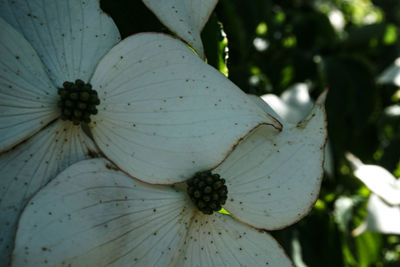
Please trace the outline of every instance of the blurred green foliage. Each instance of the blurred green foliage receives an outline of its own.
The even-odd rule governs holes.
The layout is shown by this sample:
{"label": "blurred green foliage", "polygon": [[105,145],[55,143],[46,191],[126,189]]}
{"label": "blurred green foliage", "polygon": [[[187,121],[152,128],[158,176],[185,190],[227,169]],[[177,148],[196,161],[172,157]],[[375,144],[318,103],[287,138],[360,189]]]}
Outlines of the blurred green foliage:
{"label": "blurred green foliage", "polygon": [[[329,137],[332,145],[335,168],[335,177],[324,177],[320,197],[310,215],[291,227],[272,233],[282,244],[297,266],[400,266],[400,236],[366,233],[356,237],[351,236],[352,230],[359,225],[366,215],[366,203],[369,191],[352,176],[349,166],[344,157],[345,151],[351,151],[366,163],[380,165],[399,176],[400,172],[400,115],[390,115],[384,110],[389,106],[400,103],[400,92],[398,86],[377,84],[377,78],[400,54],[399,30],[400,24],[400,1],[392,0],[319,0],[315,1],[301,0],[285,0],[281,1],[261,0],[244,1],[238,0],[220,0],[202,34],[208,63],[225,74],[245,92],[260,95],[267,93],[280,94],[296,82],[307,82],[311,87],[311,93],[314,98],[325,88],[329,88],[327,105]],[[123,38],[139,32],[150,31],[170,33],[144,5],[140,0],[101,0],[102,8],[115,20]]]}

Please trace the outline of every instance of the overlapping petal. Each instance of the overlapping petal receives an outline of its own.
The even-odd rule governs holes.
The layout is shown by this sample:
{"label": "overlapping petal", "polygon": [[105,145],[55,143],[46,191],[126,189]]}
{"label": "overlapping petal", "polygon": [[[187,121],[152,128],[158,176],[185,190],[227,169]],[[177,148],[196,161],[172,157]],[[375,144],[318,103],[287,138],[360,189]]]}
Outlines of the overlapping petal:
{"label": "overlapping petal", "polygon": [[261,232],[235,221],[229,216],[217,214],[208,217],[196,212],[195,217],[193,207],[183,192],[176,192],[172,187],[164,186],[147,185],[132,179],[114,168],[110,162],[102,159],[94,159],[79,162],[64,171],[31,200],[21,217],[13,256],[15,266],[26,265],[38,266],[53,265],[61,265],[132,266],[192,266],[196,265],[205,266],[243,265],[256,266],[264,265],[277,266],[291,266],[291,262],[277,242],[265,232]]}
{"label": "overlapping petal", "polygon": [[230,216],[216,213],[211,216],[205,216],[199,213],[193,219],[188,232],[183,252],[179,254],[173,265],[174,266],[273,266],[292,266],[292,263],[278,243],[268,234],[257,230],[242,224],[236,221]]}
{"label": "overlapping petal", "polygon": [[[309,91],[309,86],[304,83],[298,83],[293,85],[289,88],[279,97],[273,94],[266,94],[259,97],[249,95],[254,102],[264,109],[264,111],[269,113],[278,119],[285,127],[287,123],[292,124],[296,124],[302,120],[311,110],[313,106],[313,101],[310,96]],[[332,177],[334,174],[334,162],[330,142],[328,141],[325,148],[325,155],[324,168],[327,174]],[[274,112],[270,112],[271,108]]]}
{"label": "overlapping petal", "polygon": [[49,79],[39,58],[34,50],[21,34],[16,31],[6,22],[0,18],[0,32],[1,36],[0,41],[0,152],[10,149],[44,127],[51,121],[57,117],[56,104],[57,91]]}
{"label": "overlapping petal", "polygon": [[[268,102],[264,99],[256,95],[248,94],[248,96],[252,102],[253,101],[256,104],[261,108],[267,113],[271,115],[281,122],[284,127],[285,122],[286,123],[282,117],[275,111],[277,110],[275,105],[273,109],[271,104],[270,106],[269,100]],[[270,94],[270,98],[272,98],[276,100],[276,103],[282,103],[282,102],[276,95]]]}
{"label": "overlapping petal", "polygon": [[260,97],[275,110],[283,119],[285,121],[289,123],[295,124],[302,120],[311,110],[313,106],[313,102],[309,94],[309,90],[307,85],[303,83],[295,84],[287,90],[279,97],[272,94],[267,94]]}
{"label": "overlapping petal", "polygon": [[112,46],[118,42],[120,38],[119,33],[112,19],[100,10],[99,1],[95,0],[88,1],[74,0],[24,0],[18,1],[0,0],[0,15],[27,39],[36,51],[43,62],[50,77],[56,86],[61,86],[64,81],[73,81],[79,78],[87,82],[99,60]]}
{"label": "overlapping petal", "polygon": [[172,31],[184,40],[204,59],[204,52],[200,34],[209,17],[218,1],[219,0],[203,0],[201,1],[195,0],[142,0],[147,6],[160,20],[164,24]]}
{"label": "overlapping petal", "polygon": [[174,183],[182,181],[190,177],[196,172],[214,167],[225,158],[239,140],[255,127],[261,124],[268,124],[272,131],[281,129],[281,124],[248,99],[246,95],[220,73],[205,63],[180,41],[162,34],[137,34],[126,39],[112,49],[100,62],[90,83],[98,90],[100,99],[99,112],[93,119],[91,127],[95,141],[106,156],[121,168],[136,177],[150,183]]}
{"label": "overlapping petal", "polygon": [[367,165],[362,163],[357,157],[350,153],[346,153],[346,157],[350,162],[353,166],[354,170],[354,175],[358,178],[373,192],[383,199],[388,203],[392,205],[400,205],[400,180],[396,179],[392,174],[385,169],[377,165]]}
{"label": "overlapping petal", "polygon": [[101,158],[79,162],[64,171],[37,195],[31,201],[21,217],[14,252],[14,260],[15,266],[25,265],[34,266],[50,265],[109,266],[168,266],[174,254],[178,253],[177,249],[183,244],[191,215],[191,211],[186,208],[185,194],[177,193],[172,187],[148,185],[135,181],[119,171],[114,170],[111,163]]}
{"label": "overlapping petal", "polygon": [[225,207],[234,217],[257,228],[270,229],[279,229],[289,225],[299,220],[308,213],[317,198],[323,173],[323,153],[326,140],[326,126],[324,104],[326,92],[320,96],[315,106],[305,120],[290,128],[284,128],[282,132],[274,136],[267,136],[261,127],[257,129],[242,142],[237,147],[232,153],[214,172],[219,174],[226,179],[228,190],[228,198]]}
{"label": "overlapping petal", "polygon": [[368,202],[367,209],[368,213],[367,218],[367,226],[366,230],[379,232],[389,234],[400,234],[400,205],[392,205],[394,206],[389,205],[377,195],[371,194]]}
{"label": "overlapping petal", "polygon": [[42,187],[47,184],[49,180],[53,178],[62,170],[71,164],[79,160],[90,157],[94,157],[98,154],[91,140],[77,127],[72,127],[72,123],[63,122],[58,120],[41,131],[25,142],[19,145],[12,150],[0,155],[0,168],[1,172],[0,187],[0,262],[5,263],[13,247],[13,241],[18,217],[30,198]]}

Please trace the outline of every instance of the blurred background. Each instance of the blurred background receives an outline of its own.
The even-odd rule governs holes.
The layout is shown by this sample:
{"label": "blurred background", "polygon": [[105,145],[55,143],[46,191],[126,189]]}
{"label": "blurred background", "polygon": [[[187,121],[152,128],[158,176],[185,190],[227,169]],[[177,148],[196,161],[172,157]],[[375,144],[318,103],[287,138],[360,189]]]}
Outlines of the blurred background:
{"label": "blurred background", "polygon": [[[393,65],[400,54],[400,0],[285,0],[281,1],[259,0],[244,1],[238,0],[220,0],[202,34],[208,63],[222,72],[245,92],[257,95],[272,94],[280,95],[295,84],[303,83],[314,100],[326,88],[330,88],[327,102],[328,128],[331,149],[332,171],[324,177],[319,199],[310,214],[298,223],[283,230],[272,232],[282,245],[297,266],[400,266],[400,235],[367,231],[356,236],[352,233],[367,217],[367,202],[371,191],[354,176],[351,166],[344,156],[349,150],[365,163],[382,166],[396,177],[400,175],[400,59],[397,70]],[[115,20],[123,38],[138,32],[150,31],[170,33],[139,0],[101,0],[102,8]]]}

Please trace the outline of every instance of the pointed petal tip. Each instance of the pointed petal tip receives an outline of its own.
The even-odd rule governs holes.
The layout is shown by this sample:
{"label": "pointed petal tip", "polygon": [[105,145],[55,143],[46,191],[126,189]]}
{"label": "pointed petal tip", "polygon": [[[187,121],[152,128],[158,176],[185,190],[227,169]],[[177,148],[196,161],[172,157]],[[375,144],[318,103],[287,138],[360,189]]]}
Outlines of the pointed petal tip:
{"label": "pointed petal tip", "polygon": [[362,161],[353,154],[349,152],[346,152],[345,155],[345,157],[349,162],[354,169],[356,169],[362,166],[363,165]]}
{"label": "pointed petal tip", "polygon": [[298,129],[299,128],[304,128],[311,121],[313,121],[313,119],[316,115],[317,114],[322,115],[324,118],[324,124],[325,133],[327,130],[327,123],[325,107],[325,103],[328,92],[328,91],[327,87],[319,96],[316,101],[314,106],[312,109],[304,119],[297,124]]}
{"label": "pointed petal tip", "polygon": [[327,95],[329,90],[330,89],[326,88],[324,90],[317,99],[316,104],[316,105],[320,105],[320,106],[325,104]]}

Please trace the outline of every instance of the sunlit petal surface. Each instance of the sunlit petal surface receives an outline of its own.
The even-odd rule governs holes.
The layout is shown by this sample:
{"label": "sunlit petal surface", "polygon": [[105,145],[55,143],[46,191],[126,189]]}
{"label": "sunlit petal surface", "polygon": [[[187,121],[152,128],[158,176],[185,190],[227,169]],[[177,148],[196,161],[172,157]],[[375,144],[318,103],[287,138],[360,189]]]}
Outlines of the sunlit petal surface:
{"label": "sunlit petal surface", "polygon": [[30,139],[7,152],[0,155],[0,168],[1,172],[0,189],[0,262],[5,263],[12,249],[18,216],[31,197],[42,187],[45,185],[61,171],[71,164],[77,161],[85,158],[97,156],[96,150],[91,140],[87,138],[80,128],[59,120],[39,132]]}
{"label": "sunlit petal surface", "polygon": [[357,157],[349,153],[346,154],[347,159],[351,162],[354,168],[354,175],[358,178],[373,192],[379,196],[387,202],[392,205],[400,205],[400,180],[396,179],[392,174],[385,169],[377,165],[366,165],[361,162]]}
{"label": "sunlit petal surface", "polygon": [[99,1],[95,0],[88,1],[76,0],[22,0],[16,1],[0,0],[0,15],[17,30],[23,34],[37,52],[39,56],[42,60],[50,77],[54,82],[56,86],[61,86],[64,81],[73,81],[79,78],[85,81],[88,81],[96,65],[101,57],[120,39],[118,30],[111,18],[102,11],[99,6]]}
{"label": "sunlit petal surface", "polygon": [[173,266],[272,266],[292,266],[291,261],[280,246],[270,235],[265,232],[259,231],[234,220],[231,216],[217,213],[210,216],[205,216],[199,213],[193,219],[190,226],[183,253],[178,254],[178,258],[174,262]]}
{"label": "sunlit petal surface", "polygon": [[57,91],[49,79],[39,58],[36,53],[27,41],[5,21],[0,18],[0,153],[9,149],[46,126],[49,122],[57,117],[57,110],[56,103]]}
{"label": "sunlit petal surface", "polygon": [[257,228],[270,229],[279,229],[289,225],[299,220],[308,213],[318,196],[323,172],[323,153],[326,140],[326,128],[324,104],[325,92],[320,98],[307,118],[299,124],[290,128],[284,128],[282,132],[274,136],[264,135],[263,128],[259,128],[246,138],[220,166],[213,171],[225,178],[228,189],[228,198],[224,208],[236,218]]}
{"label": "sunlit petal surface", "polygon": [[153,12],[160,20],[164,24],[172,31],[184,40],[203,58],[204,56],[203,46],[200,35],[201,31],[206,23],[218,0],[203,0],[201,1],[195,0],[142,0]]}
{"label": "sunlit petal surface", "polygon": [[400,234],[400,206],[396,205],[392,206],[383,201],[380,197],[374,194],[371,194],[368,203],[367,209],[368,213],[367,218],[367,226],[366,230],[373,231],[390,234]]}
{"label": "sunlit petal surface", "polygon": [[103,159],[95,159],[79,162],[64,171],[30,201],[21,218],[19,225],[14,253],[14,261],[16,266],[26,265],[31,266],[75,265],[84,266],[167,266],[171,259],[183,242],[191,215],[191,211],[186,208],[186,196],[170,187],[149,185],[138,182],[119,171],[116,171],[111,163]]}
{"label": "sunlit petal surface", "polygon": [[182,42],[163,34],[152,34],[148,33],[135,35],[124,40],[110,51],[100,62],[91,81],[94,87],[98,89],[100,101],[99,112],[92,120],[91,127],[95,141],[108,158],[121,168],[135,177],[149,183],[164,184],[180,182],[192,176],[196,172],[213,168],[226,157],[238,141],[256,126],[267,123],[274,133],[280,130],[281,124],[251,101],[243,92],[216,70],[205,63]]}

